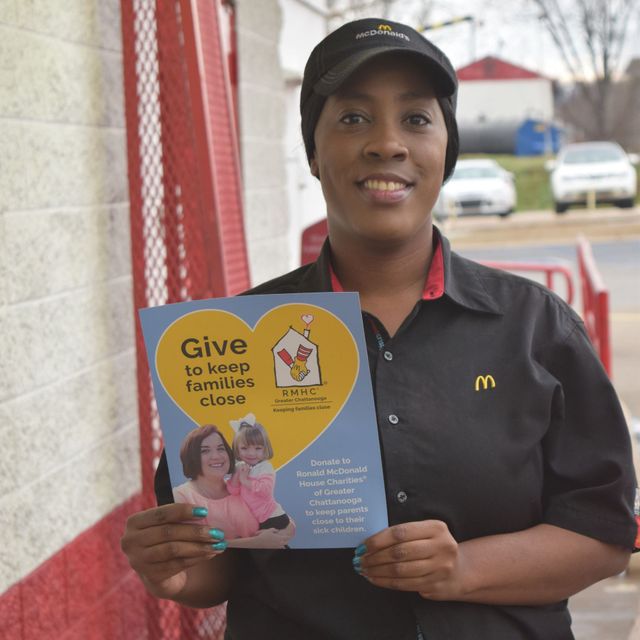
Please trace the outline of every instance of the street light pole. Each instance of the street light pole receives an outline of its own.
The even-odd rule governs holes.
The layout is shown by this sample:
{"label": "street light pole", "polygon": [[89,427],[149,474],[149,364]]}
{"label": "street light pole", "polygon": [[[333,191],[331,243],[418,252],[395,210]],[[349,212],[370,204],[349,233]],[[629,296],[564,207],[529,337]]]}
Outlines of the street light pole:
{"label": "street light pole", "polygon": [[466,16],[457,17],[447,21],[431,23],[418,28],[417,30],[421,32],[438,29],[444,27],[450,26],[464,22],[469,22],[470,24],[471,35],[470,40],[470,49],[471,61],[474,61],[476,57],[476,20],[474,16],[468,15]]}

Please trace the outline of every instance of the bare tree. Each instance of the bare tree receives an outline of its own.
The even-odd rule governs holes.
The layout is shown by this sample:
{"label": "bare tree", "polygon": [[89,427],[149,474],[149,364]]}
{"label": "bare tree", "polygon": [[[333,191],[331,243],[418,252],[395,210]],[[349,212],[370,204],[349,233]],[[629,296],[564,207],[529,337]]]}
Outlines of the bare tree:
{"label": "bare tree", "polygon": [[408,23],[415,28],[419,28],[428,22],[435,0],[329,0],[328,5],[329,12],[332,19],[332,27],[336,27],[346,21],[361,18],[373,16]]}
{"label": "bare tree", "polygon": [[612,99],[612,87],[621,74],[621,59],[630,24],[637,23],[640,7],[640,0],[529,0],[540,12],[539,19],[546,28],[557,48],[564,63],[574,82],[579,100],[573,100],[574,104],[581,104],[580,108],[575,110],[573,125],[581,129],[584,136],[592,138],[610,138],[618,125],[618,120],[622,115],[617,107],[613,113],[613,103],[620,101]]}

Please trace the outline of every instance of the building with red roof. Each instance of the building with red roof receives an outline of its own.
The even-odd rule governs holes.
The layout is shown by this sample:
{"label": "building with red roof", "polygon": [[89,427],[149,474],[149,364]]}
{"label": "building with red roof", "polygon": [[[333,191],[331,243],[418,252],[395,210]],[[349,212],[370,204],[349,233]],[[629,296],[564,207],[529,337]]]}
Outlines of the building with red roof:
{"label": "building with red roof", "polygon": [[457,114],[460,124],[471,124],[499,122],[520,122],[530,118],[549,122],[553,115],[553,97],[551,80],[537,73],[494,56],[487,56],[457,70],[460,83]]}

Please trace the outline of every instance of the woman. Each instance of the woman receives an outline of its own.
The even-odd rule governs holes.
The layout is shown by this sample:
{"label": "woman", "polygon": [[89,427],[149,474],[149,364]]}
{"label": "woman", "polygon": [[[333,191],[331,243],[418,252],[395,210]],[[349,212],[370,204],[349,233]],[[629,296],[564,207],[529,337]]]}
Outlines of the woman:
{"label": "woman", "polygon": [[215,551],[223,551],[227,546],[273,548],[284,547],[293,535],[293,526],[283,527],[277,533],[274,528],[262,527],[240,495],[231,495],[224,478],[234,472],[235,466],[233,451],[221,432],[213,425],[204,425],[191,431],[182,442],[180,454],[184,475],[190,480],[173,489],[174,500],[181,503],[198,504],[206,509],[207,514],[203,521],[211,528],[209,534],[214,540],[212,546]]}
{"label": "woman", "polygon": [[[325,38],[312,53],[305,69],[301,99],[302,131],[312,173],[320,180],[327,205],[329,240],[317,262],[261,286],[249,293],[352,290],[360,293],[384,462],[390,527],[366,539],[357,549],[277,552],[228,551],[203,563],[204,541],[197,527],[175,524],[170,540],[162,540],[163,526],[192,516],[188,505],[168,505],[131,517],[122,545],[133,564],[154,594],[193,606],[208,606],[228,599],[228,629],[230,638],[387,638],[395,640],[562,639],[572,638],[565,599],[590,584],[625,569],[637,530],[631,510],[635,488],[627,429],[613,390],[589,344],[578,317],[556,297],[534,283],[472,263],[451,252],[447,242],[432,225],[431,212],[443,180],[451,174],[457,156],[456,77],[445,55],[410,27],[389,21],[366,19],[347,24]],[[166,487],[166,473],[159,469],[158,487]],[[156,563],[145,560],[153,551]]]}

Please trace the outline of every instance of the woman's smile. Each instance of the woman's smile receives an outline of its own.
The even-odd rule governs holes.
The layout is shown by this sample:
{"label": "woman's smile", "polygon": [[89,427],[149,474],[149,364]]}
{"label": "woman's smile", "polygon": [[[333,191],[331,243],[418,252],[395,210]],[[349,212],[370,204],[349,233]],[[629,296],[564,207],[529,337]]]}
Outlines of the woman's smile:
{"label": "woman's smile", "polygon": [[374,204],[382,204],[387,203],[392,204],[397,203],[405,199],[411,192],[413,184],[401,177],[391,174],[373,174],[356,183],[360,188],[365,196]]}

